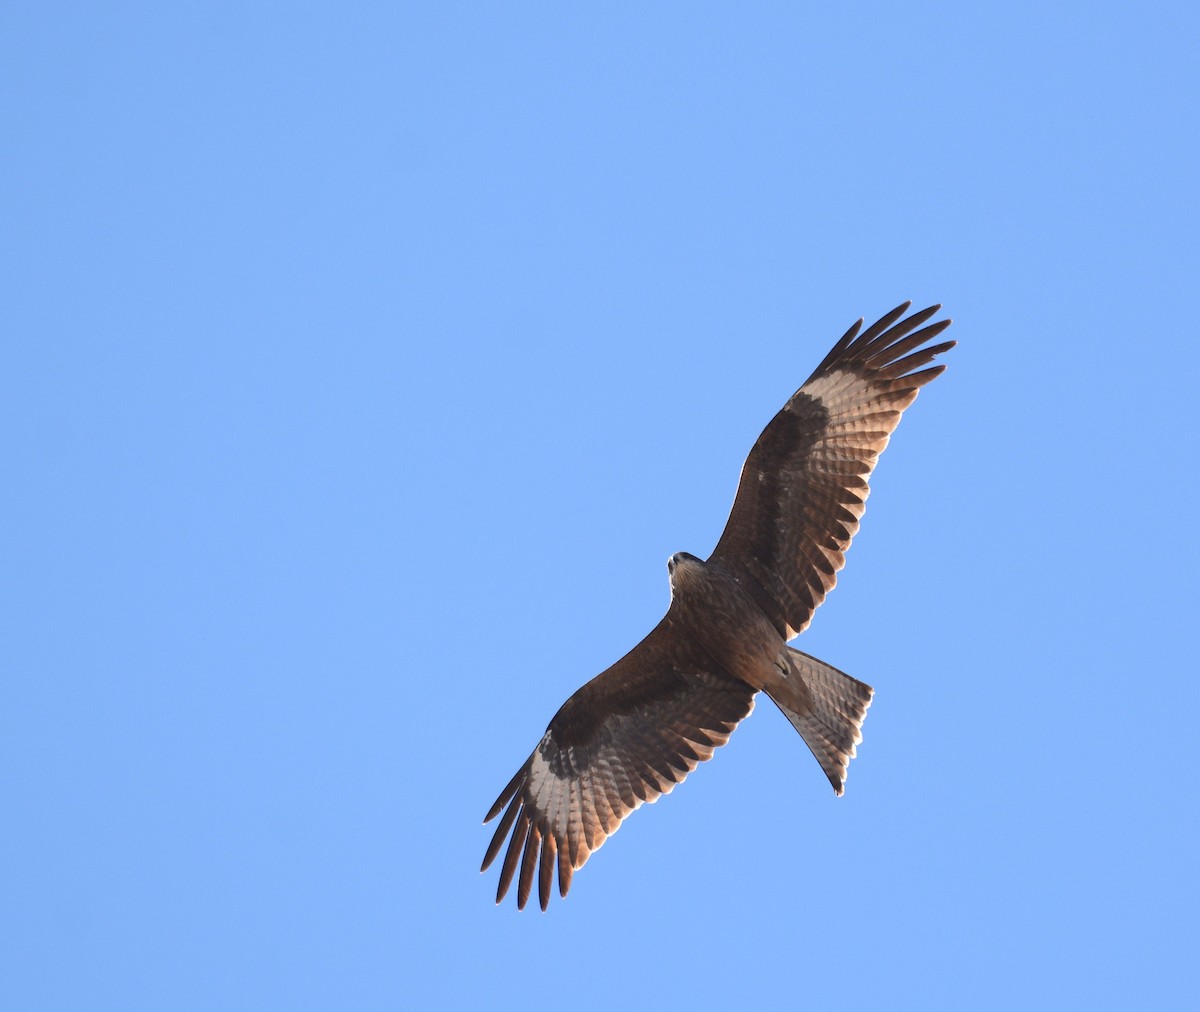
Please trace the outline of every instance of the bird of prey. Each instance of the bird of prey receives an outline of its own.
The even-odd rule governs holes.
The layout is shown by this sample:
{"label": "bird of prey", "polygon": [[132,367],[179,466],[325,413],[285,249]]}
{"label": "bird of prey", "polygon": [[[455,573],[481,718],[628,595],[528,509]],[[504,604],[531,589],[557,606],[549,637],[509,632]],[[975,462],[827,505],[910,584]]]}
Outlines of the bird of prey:
{"label": "bird of prey", "polygon": [[930,343],[950,325],[949,319],[925,326],[941,307],[934,306],[901,319],[912,304],[905,302],[860,334],[862,318],[852,326],[764,430],[745,461],[729,520],[715,550],[706,561],[682,552],[668,559],[671,601],[665,617],[632,651],[574,693],[556,713],[536,748],[487,813],[485,823],[504,812],[481,865],[486,871],[509,838],[495,898],[501,903],[516,875],[518,908],[525,907],[537,879],[540,907],[546,910],[556,867],[560,895],[566,897],[573,875],[635,809],[669,792],[728,739],[762,690],[783,712],[815,756],[839,796],[874,689],[787,643],[804,630],[833,585],[864,512],[869,477],[905,409],[946,366],[928,364],[956,342]]}

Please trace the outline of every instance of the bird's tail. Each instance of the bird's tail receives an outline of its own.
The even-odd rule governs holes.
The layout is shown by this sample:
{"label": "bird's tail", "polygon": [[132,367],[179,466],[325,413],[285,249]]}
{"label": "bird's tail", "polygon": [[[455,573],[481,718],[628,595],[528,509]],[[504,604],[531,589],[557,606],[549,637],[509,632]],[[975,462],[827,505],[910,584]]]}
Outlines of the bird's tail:
{"label": "bird's tail", "polygon": [[793,677],[798,675],[807,689],[810,700],[805,712],[794,711],[778,699],[773,699],[802,737],[820,764],[838,795],[842,795],[850,759],[856,756],[856,746],[862,739],[861,728],[874,693],[870,686],[811,656],[789,647],[786,653]]}

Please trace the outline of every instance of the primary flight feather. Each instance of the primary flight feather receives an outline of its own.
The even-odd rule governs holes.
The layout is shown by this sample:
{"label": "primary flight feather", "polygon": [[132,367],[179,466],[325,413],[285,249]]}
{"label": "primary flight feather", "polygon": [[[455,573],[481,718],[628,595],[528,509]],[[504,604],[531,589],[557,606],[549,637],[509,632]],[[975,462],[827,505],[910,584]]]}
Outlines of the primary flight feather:
{"label": "primary flight feather", "polygon": [[870,686],[786,644],[805,628],[835,582],[864,511],[869,477],[905,409],[946,366],[928,364],[956,342],[930,343],[951,324],[948,319],[924,326],[941,308],[935,305],[901,320],[911,304],[906,302],[861,333],[862,319],[852,326],[760,435],[744,465],[731,514],[715,550],[707,561],[679,552],[668,561],[671,605],[655,629],[622,659],[579,689],[557,712],[531,756],[499,796],[484,821],[503,813],[482,863],[486,871],[507,843],[496,898],[500,903],[516,878],[518,908],[526,906],[536,878],[541,909],[546,910],[556,870],[560,895],[566,896],[574,874],[634,809],[669,792],[720,746],[752,709],[757,691],[765,691],[799,732],[840,796],[873,692]]}

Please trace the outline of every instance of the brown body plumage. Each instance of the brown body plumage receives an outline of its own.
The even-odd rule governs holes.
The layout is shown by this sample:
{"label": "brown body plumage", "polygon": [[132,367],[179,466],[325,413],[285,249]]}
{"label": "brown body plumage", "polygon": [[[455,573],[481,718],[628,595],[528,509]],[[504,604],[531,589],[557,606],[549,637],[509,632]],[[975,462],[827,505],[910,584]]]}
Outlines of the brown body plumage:
{"label": "brown body plumage", "polygon": [[635,808],[668,792],[727,739],[762,690],[778,705],[809,746],[840,795],[873,689],[786,643],[805,628],[835,581],[864,510],[870,473],[906,408],[944,366],[923,367],[955,343],[926,344],[950,325],[948,320],[919,329],[941,308],[936,305],[898,322],[910,305],[906,302],[860,335],[861,319],[834,347],[814,373],[768,425],[748,455],[725,532],[707,562],[681,552],[668,561],[673,600],[663,620],[629,654],[578,690],[555,715],[537,748],[493,805],[484,822],[504,812],[482,863],[485,871],[508,840],[497,893],[500,902],[516,876],[518,907],[526,906],[536,877],[542,910],[547,906],[556,867],[560,894],[566,896],[573,874]]}

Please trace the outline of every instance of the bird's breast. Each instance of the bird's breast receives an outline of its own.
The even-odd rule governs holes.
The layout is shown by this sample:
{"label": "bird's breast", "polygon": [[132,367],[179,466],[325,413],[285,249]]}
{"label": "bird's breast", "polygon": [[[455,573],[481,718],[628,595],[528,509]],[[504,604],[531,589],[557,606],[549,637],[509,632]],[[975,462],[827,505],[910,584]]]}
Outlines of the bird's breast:
{"label": "bird's breast", "polygon": [[690,638],[727,673],[759,689],[779,678],[777,660],[785,649],[785,642],[755,601],[733,577],[712,562],[691,567],[686,579],[677,581],[673,589],[672,611],[676,613],[680,632]]}

